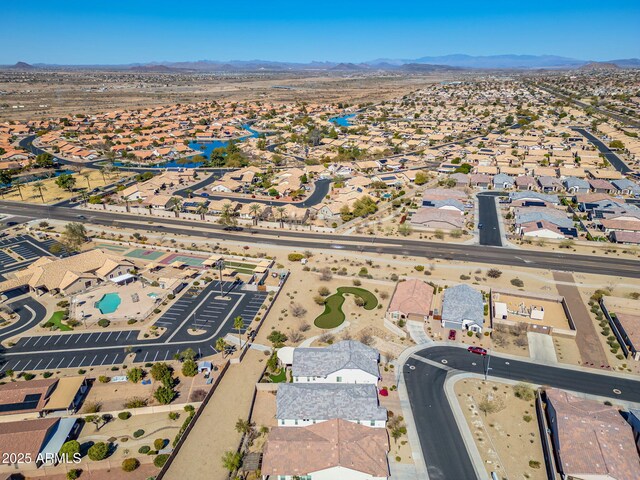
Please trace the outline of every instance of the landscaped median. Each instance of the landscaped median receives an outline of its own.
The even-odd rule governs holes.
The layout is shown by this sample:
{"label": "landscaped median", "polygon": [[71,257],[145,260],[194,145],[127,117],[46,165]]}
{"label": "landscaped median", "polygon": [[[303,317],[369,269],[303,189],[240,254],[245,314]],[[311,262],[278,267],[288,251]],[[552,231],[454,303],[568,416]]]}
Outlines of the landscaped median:
{"label": "landscaped median", "polygon": [[366,310],[373,310],[378,305],[378,301],[375,295],[365,289],[356,287],[339,287],[336,293],[326,298],[324,312],[315,319],[314,323],[317,327],[325,329],[331,329],[337,327],[342,324],[345,319],[345,315],[342,310],[342,306],[345,300],[344,294],[352,294],[357,297],[361,298],[364,303],[363,306]]}

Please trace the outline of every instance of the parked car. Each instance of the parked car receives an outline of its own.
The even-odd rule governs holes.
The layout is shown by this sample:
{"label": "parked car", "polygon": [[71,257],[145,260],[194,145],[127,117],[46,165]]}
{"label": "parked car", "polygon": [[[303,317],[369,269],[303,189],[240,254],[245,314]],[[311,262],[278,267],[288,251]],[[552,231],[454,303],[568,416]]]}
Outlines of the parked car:
{"label": "parked car", "polygon": [[452,329],[449,332],[448,336],[448,340],[456,340],[456,330]]}
{"label": "parked car", "polygon": [[235,231],[240,232],[238,231],[243,231],[243,227],[235,226],[227,226],[222,230],[229,231]]}
{"label": "parked car", "polygon": [[483,229],[483,225],[484,224],[480,223],[479,222],[478,227],[479,230]]}
{"label": "parked car", "polygon": [[467,348],[468,352],[480,355],[487,355],[487,350],[483,348],[475,346],[471,346]]}

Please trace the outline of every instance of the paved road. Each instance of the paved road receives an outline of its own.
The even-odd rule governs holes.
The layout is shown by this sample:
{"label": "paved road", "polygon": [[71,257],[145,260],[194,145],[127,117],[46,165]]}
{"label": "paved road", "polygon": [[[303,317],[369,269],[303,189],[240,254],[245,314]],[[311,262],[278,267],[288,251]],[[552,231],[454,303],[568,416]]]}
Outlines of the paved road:
{"label": "paved road", "polygon": [[573,130],[581,134],[594,144],[605,157],[609,163],[614,166],[614,168],[623,174],[627,174],[633,171],[621,160],[619,156],[612,151],[598,138],[584,128],[572,127]]}
{"label": "paved road", "polygon": [[[403,368],[403,377],[405,381],[421,446],[431,480],[470,479],[477,478],[460,432],[457,426],[443,388],[446,376],[464,372],[483,374],[486,358],[469,353],[463,348],[451,346],[436,345],[422,350],[410,357]],[[591,372],[506,358],[493,354],[490,363],[490,377],[494,377],[543,385],[593,395],[640,403],[640,381],[626,377],[618,377]],[[431,360],[444,367],[449,371],[424,362],[420,358]],[[621,394],[613,393],[617,388]]]}
{"label": "paved road", "polygon": [[[266,298],[266,293],[241,290],[232,282],[223,282],[223,292],[228,299],[218,299],[220,282],[212,282],[200,291],[193,287],[160,317],[159,322],[168,330],[161,338],[138,340],[140,330],[107,330],[100,332],[83,332],[80,326],[73,332],[57,334],[22,337],[16,344],[0,353],[0,370],[28,371],[121,364],[129,353],[135,353],[134,361],[140,363],[171,359],[173,355],[189,347],[198,352],[201,357],[217,353],[214,347],[216,339],[231,333],[237,334],[237,330],[233,329],[233,318],[241,316],[245,324],[240,333],[244,334]],[[10,305],[21,318],[14,326],[0,331],[0,341],[8,339],[31,328],[45,319],[46,311],[34,298],[18,300]],[[203,332],[195,336],[190,329],[196,327]]]}
{"label": "paved road", "polygon": [[544,251],[503,249],[498,247],[450,244],[429,241],[333,234],[324,234],[301,231],[251,229],[256,230],[264,237],[257,237],[248,232],[224,232],[222,225],[204,223],[173,218],[156,218],[101,211],[80,211],[64,207],[33,205],[26,205],[16,202],[0,201],[0,213],[7,213],[68,221],[77,221],[80,214],[86,216],[83,222],[99,225],[114,226],[136,230],[170,234],[193,235],[220,240],[229,240],[254,244],[278,245],[299,248],[333,249],[369,253],[375,256],[382,253],[412,257],[439,258],[455,261],[466,261],[478,264],[517,266],[556,270],[561,266],[564,270],[634,278],[640,278],[640,262],[634,259],[608,258],[605,264],[598,257]]}
{"label": "paved road", "polygon": [[480,245],[491,246],[502,246],[502,240],[501,240],[498,208],[496,203],[499,199],[495,198],[501,194],[498,192],[482,192],[477,194],[479,215],[478,224],[483,226],[479,231]]}

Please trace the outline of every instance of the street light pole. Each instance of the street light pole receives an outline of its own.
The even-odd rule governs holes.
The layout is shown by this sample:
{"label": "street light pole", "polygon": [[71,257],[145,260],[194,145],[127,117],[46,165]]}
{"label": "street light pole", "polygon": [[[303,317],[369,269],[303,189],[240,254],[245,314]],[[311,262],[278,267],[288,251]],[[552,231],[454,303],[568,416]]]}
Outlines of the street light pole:
{"label": "street light pole", "polygon": [[224,266],[224,261],[225,260],[222,259],[218,260],[217,264],[219,271],[220,292],[220,297],[224,296],[223,290],[222,277],[222,271],[225,265]]}

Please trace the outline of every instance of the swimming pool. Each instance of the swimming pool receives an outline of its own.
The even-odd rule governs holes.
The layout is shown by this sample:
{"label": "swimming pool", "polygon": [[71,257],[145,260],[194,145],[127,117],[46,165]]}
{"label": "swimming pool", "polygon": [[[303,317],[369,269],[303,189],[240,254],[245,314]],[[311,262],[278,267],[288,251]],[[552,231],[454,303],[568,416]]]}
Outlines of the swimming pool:
{"label": "swimming pool", "polygon": [[96,304],[96,306],[102,314],[107,314],[112,313],[116,311],[121,302],[121,299],[118,293],[109,293],[104,295]]}

